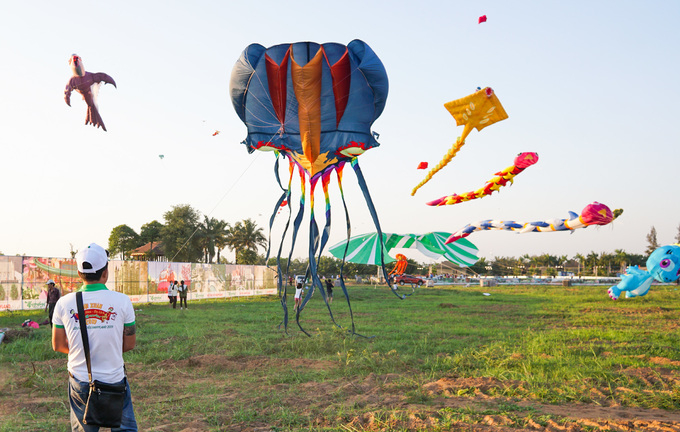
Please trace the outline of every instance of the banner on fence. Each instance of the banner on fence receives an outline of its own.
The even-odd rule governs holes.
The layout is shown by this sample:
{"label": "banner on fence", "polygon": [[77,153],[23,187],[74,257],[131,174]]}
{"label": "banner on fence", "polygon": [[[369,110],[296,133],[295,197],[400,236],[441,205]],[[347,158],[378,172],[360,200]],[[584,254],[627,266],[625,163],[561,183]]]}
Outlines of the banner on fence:
{"label": "banner on fence", "polygon": [[[124,293],[130,297],[133,303],[160,302],[167,301],[167,291],[171,281],[183,282],[189,287],[188,296],[189,300],[276,294],[276,272],[265,266],[163,262],[131,261],[111,260],[109,264],[109,278],[107,284],[108,289]],[[0,310],[39,309],[45,307],[46,295],[46,282],[52,278],[63,295],[75,291],[81,286],[82,282],[77,273],[75,259],[34,257],[0,256]]]}

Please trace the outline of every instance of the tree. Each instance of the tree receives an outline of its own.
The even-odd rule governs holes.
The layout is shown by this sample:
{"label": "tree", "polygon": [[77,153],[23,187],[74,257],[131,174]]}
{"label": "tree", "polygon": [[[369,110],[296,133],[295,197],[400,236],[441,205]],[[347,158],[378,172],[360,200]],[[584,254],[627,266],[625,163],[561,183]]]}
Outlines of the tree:
{"label": "tree", "polygon": [[477,274],[481,274],[480,275],[488,273],[487,266],[490,267],[490,265],[486,260],[486,258],[482,257],[480,257],[478,261],[471,266],[470,265],[470,270]]}
{"label": "tree", "polygon": [[134,230],[126,225],[125,224],[114,227],[110,235],[108,248],[109,252],[112,256],[121,255],[123,259],[127,259],[130,251],[140,246],[140,237]]}
{"label": "tree", "polygon": [[150,222],[142,225],[140,232],[141,244],[144,245],[150,242],[150,247],[146,255],[147,259],[153,259],[155,255],[154,250],[154,243],[158,244],[161,240],[161,235],[163,227],[163,224],[162,224],[156,220]]}
{"label": "tree", "polygon": [[648,245],[645,251],[646,254],[649,255],[656,250],[659,246],[657,239],[657,232],[654,226],[652,226],[650,232],[646,237],[647,243],[648,241]]}
{"label": "tree", "polygon": [[237,223],[229,229],[227,235],[226,243],[229,248],[235,252],[236,256],[236,263],[241,264],[238,258],[240,253],[246,250],[257,252],[258,246],[265,247],[267,246],[267,240],[262,231],[262,228],[258,228],[255,222],[250,219],[246,219]]}
{"label": "tree", "polygon": [[585,267],[586,269],[590,269],[594,276],[598,276],[598,270],[597,266],[599,261],[599,255],[593,251],[592,251],[586,256],[585,263]]}
{"label": "tree", "polygon": [[578,271],[577,273],[579,277],[581,275],[581,271],[584,266],[586,259],[584,255],[580,254],[576,254],[574,257],[574,261],[575,259],[578,263]]}
{"label": "tree", "polygon": [[161,239],[161,235],[163,224],[159,223],[156,219],[141,226],[140,235],[143,244],[157,242]]}
{"label": "tree", "polygon": [[260,256],[258,256],[257,252],[251,249],[242,249],[236,252],[236,260],[238,264],[247,265],[256,265],[260,260]]}
{"label": "tree", "polygon": [[227,234],[227,229],[229,226],[227,222],[206,216],[204,216],[204,222],[200,224],[198,235],[201,246],[203,250],[204,258],[204,263],[212,263],[217,251],[219,263],[219,253],[218,244],[224,244]]}
{"label": "tree", "polygon": [[172,209],[164,214],[165,223],[161,231],[161,239],[164,245],[165,255],[169,261],[198,262],[202,259],[203,253],[200,243],[199,238],[195,235],[199,227],[200,213],[189,205],[179,205],[171,207]]}
{"label": "tree", "polygon": [[616,249],[614,253],[615,257],[614,262],[619,265],[619,272],[621,273],[625,273],[626,267],[628,263],[630,260],[628,255],[624,250],[620,249]]}

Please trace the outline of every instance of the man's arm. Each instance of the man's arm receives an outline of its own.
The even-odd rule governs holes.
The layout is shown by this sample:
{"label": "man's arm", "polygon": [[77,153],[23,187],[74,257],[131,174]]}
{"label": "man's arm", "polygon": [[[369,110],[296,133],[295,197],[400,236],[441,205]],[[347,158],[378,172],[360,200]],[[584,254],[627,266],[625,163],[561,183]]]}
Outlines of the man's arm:
{"label": "man's arm", "polygon": [[125,352],[132,350],[136,345],[136,325],[135,324],[124,327],[123,338],[123,346],[122,351]]}
{"label": "man's arm", "polygon": [[69,349],[67,336],[64,328],[59,328],[55,325],[52,329],[52,346],[54,351],[63,353],[67,354],[69,353]]}

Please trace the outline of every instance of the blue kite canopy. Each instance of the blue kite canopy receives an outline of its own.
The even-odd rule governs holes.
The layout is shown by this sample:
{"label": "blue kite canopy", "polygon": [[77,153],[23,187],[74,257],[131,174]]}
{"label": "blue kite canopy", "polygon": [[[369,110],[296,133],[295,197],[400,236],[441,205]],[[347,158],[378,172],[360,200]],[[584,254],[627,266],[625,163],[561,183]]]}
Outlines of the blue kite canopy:
{"label": "blue kite canopy", "polygon": [[[283,192],[275,206],[270,221],[270,231],[281,206],[285,201],[290,211],[276,258],[278,277],[277,287],[284,312],[283,325],[287,330],[288,312],[286,301],[287,282],[281,276],[289,271],[281,268],[281,253],[291,219],[291,184],[296,165],[301,181],[302,191],[297,212],[292,225],[291,245],[288,257],[289,267],[307,201],[310,209],[309,254],[308,280],[312,282],[311,288],[296,311],[296,320],[301,330],[306,333],[299,321],[300,314],[317,287],[326,302],[331,319],[335,322],[317,271],[317,264],[328,240],[331,226],[331,206],[328,188],[332,172],[336,174],[345,213],[348,237],[351,231],[350,221],[342,185],[342,172],[347,163],[352,166],[377,231],[382,236],[378,217],[356,156],[379,145],[370,127],[384,109],[388,92],[388,78],[383,64],[369,46],[360,40],[354,40],[348,44],[303,42],[283,44],[268,48],[252,43],[243,52],[233,68],[230,83],[230,95],[237,114],[247,127],[249,133],[243,143],[251,154],[255,150],[273,150],[277,158],[274,168],[276,179]],[[321,232],[316,221],[314,199],[315,189],[320,180],[324,194],[326,222]],[[279,172],[279,156],[288,159],[289,177],[287,187],[282,184]],[[342,275],[344,263],[340,271],[339,284],[348,302],[352,324],[351,331],[355,334],[351,306]],[[379,258],[386,279],[388,279],[382,252]]]}
{"label": "blue kite canopy", "polygon": [[232,70],[230,92],[233,105],[237,113],[248,129],[248,135],[244,143],[250,153],[256,150],[277,150],[297,163],[311,178],[342,161],[348,161],[369,149],[379,145],[369,129],[384,109],[388,92],[388,77],[382,62],[368,45],[360,40],[354,40],[346,46],[336,43],[319,44],[311,42],[302,42],[278,45],[268,48],[252,43],[244,51]]}

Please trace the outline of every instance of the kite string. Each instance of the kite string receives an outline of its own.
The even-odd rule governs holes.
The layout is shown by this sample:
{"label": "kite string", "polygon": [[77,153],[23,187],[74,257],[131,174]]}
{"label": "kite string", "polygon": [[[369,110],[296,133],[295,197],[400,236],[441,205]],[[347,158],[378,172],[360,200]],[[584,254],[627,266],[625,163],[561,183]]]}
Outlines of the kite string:
{"label": "kite string", "polygon": [[[208,217],[214,213],[214,212],[221,203],[234,188],[236,185],[245,174],[253,165],[256,162],[260,155],[259,153],[254,156],[251,161],[229,187],[218,201],[211,211],[206,214]],[[195,229],[174,255],[170,261],[170,262],[174,262],[174,260],[181,251],[187,246],[189,242],[198,231],[200,229],[200,225],[195,228]],[[272,139],[276,135],[281,133],[280,129],[276,134],[272,135]]]}

